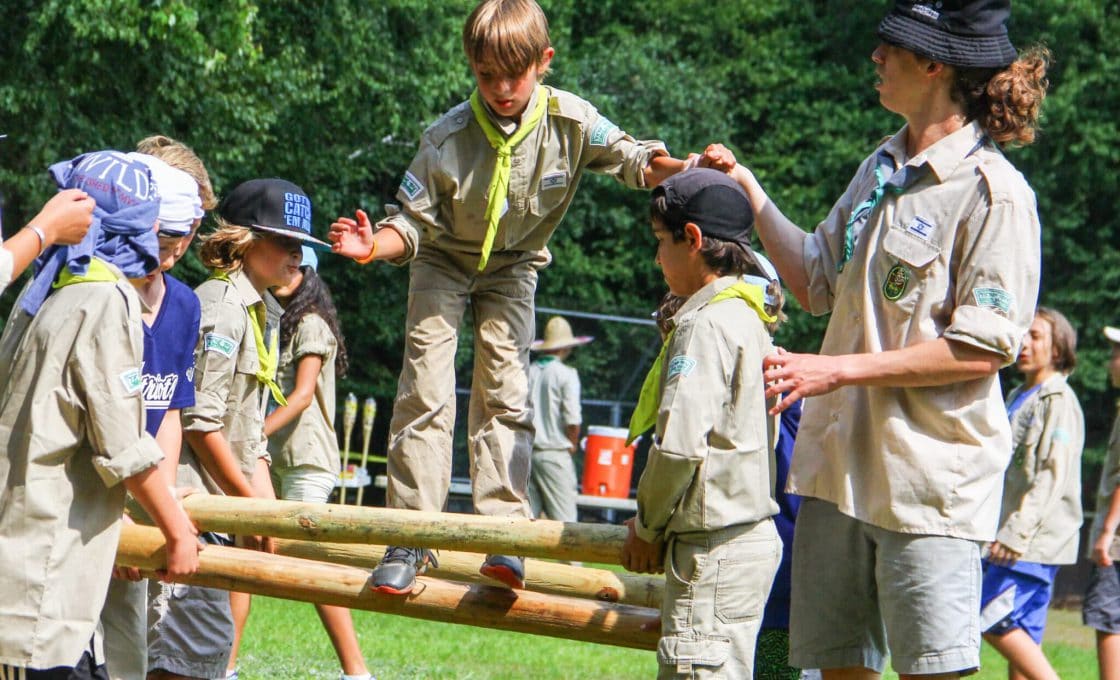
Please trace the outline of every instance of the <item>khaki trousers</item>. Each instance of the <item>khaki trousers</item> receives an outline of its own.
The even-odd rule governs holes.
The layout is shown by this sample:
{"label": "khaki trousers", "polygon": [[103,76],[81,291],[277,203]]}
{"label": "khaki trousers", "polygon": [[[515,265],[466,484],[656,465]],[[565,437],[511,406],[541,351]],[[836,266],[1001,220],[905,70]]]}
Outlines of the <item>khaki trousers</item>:
{"label": "khaki trousers", "polygon": [[526,496],[533,429],[528,400],[527,366],[534,329],[534,299],[538,270],[549,264],[549,252],[493,252],[485,272],[477,272],[478,255],[452,253],[429,248],[421,250],[411,265],[405,354],[391,423],[388,450],[388,506],[437,512],[444,508],[450,484],[453,428],[455,420],[455,357],[460,326],[468,301],[472,307],[475,351],[467,436],[474,505],[479,514],[501,516],[531,516]]}
{"label": "khaki trousers", "polygon": [[529,499],[534,517],[541,517],[542,513],[549,519],[566,522],[578,522],[576,469],[571,451],[566,450],[534,449],[532,453],[532,461],[528,491]]}

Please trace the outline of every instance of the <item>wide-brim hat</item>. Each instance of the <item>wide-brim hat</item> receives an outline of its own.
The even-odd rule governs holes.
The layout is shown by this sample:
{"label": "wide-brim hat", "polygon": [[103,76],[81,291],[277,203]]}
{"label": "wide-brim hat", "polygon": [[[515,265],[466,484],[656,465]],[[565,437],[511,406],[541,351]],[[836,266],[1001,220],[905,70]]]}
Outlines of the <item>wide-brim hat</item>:
{"label": "wide-brim hat", "polygon": [[937,62],[957,67],[974,68],[1004,68],[1016,60],[1017,53],[1008,36],[1007,23],[1010,16],[1010,0],[1005,0],[895,0],[894,6],[878,27],[877,34],[885,42],[899,46]]}
{"label": "wide-brim hat", "polygon": [[543,339],[534,340],[530,347],[532,351],[552,351],[575,347],[587,344],[594,340],[594,336],[574,336],[569,323],[563,317],[555,316],[550,319],[546,325]]}
{"label": "wide-brim hat", "polygon": [[1120,328],[1105,326],[1103,332],[1106,338],[1111,342],[1115,344],[1120,344]]}
{"label": "wide-brim hat", "polygon": [[218,214],[227,223],[276,234],[299,240],[309,247],[322,251],[331,251],[331,245],[311,235],[311,201],[300,187],[289,181],[277,178],[249,180],[238,185],[223,199],[218,209]]}

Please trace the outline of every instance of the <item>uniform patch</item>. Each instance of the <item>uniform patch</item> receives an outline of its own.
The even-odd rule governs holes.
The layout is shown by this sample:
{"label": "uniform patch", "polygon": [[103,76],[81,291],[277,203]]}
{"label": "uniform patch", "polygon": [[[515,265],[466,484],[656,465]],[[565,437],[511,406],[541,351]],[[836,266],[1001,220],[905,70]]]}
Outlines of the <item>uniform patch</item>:
{"label": "uniform patch", "polygon": [[543,191],[555,188],[562,188],[567,186],[567,174],[561,171],[543,176],[541,180],[540,189]]}
{"label": "uniform patch", "polygon": [[917,236],[929,242],[933,234],[935,227],[932,223],[919,216],[916,216],[907,227],[908,232]]}
{"label": "uniform patch", "polygon": [[910,281],[911,275],[909,270],[901,264],[897,264],[889,270],[883,282],[882,290],[885,298],[892,301],[898,300],[905,292]]}
{"label": "uniform patch", "polygon": [[406,171],[400,185],[400,190],[407,196],[409,200],[413,200],[424,191],[424,186],[410,171]]}
{"label": "uniform patch", "polygon": [[127,393],[132,394],[137,392],[141,389],[143,382],[141,372],[139,368],[132,368],[121,373],[119,377]]}
{"label": "uniform patch", "polygon": [[596,122],[590,133],[590,144],[594,146],[606,146],[611,133],[619,128],[605,117],[600,117]]}
{"label": "uniform patch", "polygon": [[228,358],[232,358],[237,348],[237,344],[233,339],[214,333],[207,333],[204,337],[204,351],[214,351]]}
{"label": "uniform patch", "polygon": [[1056,428],[1053,432],[1052,437],[1053,441],[1064,444],[1069,442],[1071,438],[1070,434],[1065,430],[1061,428]]}
{"label": "uniform patch", "polygon": [[667,375],[667,379],[679,375],[686,377],[691,373],[697,364],[696,360],[684,355],[678,355],[670,360]]}
{"label": "uniform patch", "polygon": [[977,288],[973,289],[973,296],[978,306],[997,310],[1006,315],[1010,313],[1013,302],[1013,297],[1009,292],[999,288]]}

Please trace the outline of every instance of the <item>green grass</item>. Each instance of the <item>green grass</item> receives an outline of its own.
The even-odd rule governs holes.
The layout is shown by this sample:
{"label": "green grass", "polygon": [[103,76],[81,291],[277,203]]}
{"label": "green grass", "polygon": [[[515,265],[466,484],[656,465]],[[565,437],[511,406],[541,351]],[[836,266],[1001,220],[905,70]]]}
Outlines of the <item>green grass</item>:
{"label": "green grass", "polygon": [[[528,635],[355,611],[354,617],[359,639],[371,671],[381,680],[417,679],[494,680],[511,678],[530,680],[618,679],[649,679],[657,675],[654,653]],[[256,597],[244,641],[240,666],[243,679],[338,678],[339,670],[331,646],[310,604]],[[1081,625],[1079,612],[1052,610],[1044,649],[1063,680],[1094,680],[1097,676],[1092,632]],[[983,669],[971,678],[995,680],[1006,678],[1006,662],[986,644],[982,654]],[[889,669],[883,678],[897,678]]]}

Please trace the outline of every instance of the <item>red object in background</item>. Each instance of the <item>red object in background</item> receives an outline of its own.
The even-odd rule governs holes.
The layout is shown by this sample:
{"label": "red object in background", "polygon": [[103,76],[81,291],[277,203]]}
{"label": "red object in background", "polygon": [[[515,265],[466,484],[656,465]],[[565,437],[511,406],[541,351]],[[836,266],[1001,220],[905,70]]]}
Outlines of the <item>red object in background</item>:
{"label": "red object in background", "polygon": [[585,452],[582,486],[582,492],[586,495],[626,498],[630,496],[630,484],[633,470],[634,446],[625,446],[628,429],[602,426],[589,426],[584,446]]}

